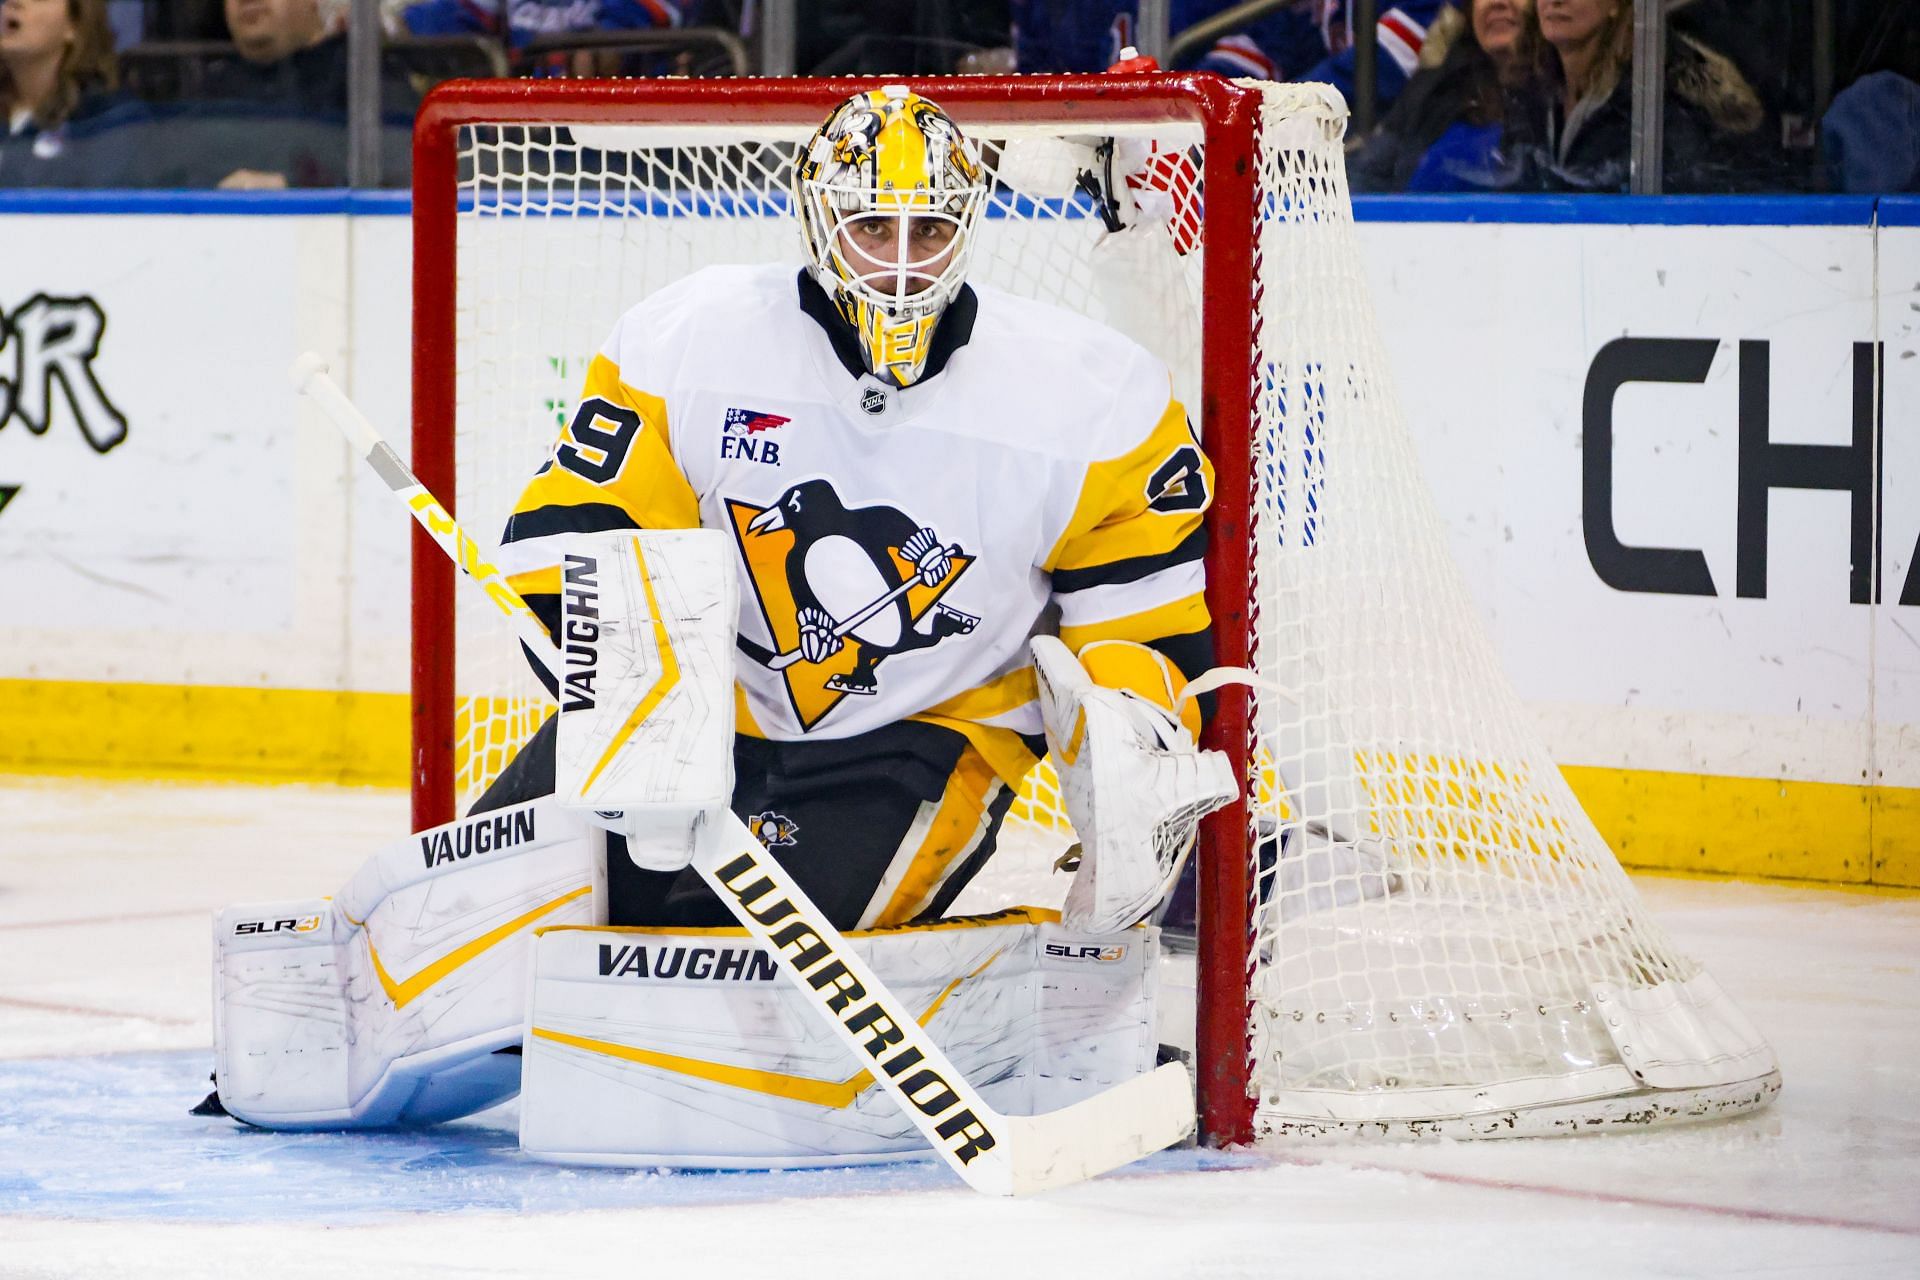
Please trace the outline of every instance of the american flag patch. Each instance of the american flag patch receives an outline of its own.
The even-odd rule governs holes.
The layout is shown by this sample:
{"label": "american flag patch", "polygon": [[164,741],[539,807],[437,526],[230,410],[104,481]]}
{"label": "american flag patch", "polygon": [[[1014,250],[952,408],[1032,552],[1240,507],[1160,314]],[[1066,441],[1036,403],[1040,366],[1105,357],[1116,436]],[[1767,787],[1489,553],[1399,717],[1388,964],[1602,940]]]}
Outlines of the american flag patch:
{"label": "american flag patch", "polygon": [[777,428],[791,422],[790,418],[758,411],[736,408],[727,408],[723,428],[725,432],[752,434]]}

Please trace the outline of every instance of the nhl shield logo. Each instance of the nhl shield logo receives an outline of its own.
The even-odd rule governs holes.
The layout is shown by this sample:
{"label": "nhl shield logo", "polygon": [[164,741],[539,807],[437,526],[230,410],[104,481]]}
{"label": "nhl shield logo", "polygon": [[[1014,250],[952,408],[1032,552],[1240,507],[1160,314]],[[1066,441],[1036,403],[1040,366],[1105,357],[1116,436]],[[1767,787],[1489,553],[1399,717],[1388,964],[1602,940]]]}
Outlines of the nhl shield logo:
{"label": "nhl shield logo", "polygon": [[870,416],[878,416],[884,413],[888,406],[888,394],[884,388],[877,386],[871,386],[866,389],[859,403],[863,412]]}

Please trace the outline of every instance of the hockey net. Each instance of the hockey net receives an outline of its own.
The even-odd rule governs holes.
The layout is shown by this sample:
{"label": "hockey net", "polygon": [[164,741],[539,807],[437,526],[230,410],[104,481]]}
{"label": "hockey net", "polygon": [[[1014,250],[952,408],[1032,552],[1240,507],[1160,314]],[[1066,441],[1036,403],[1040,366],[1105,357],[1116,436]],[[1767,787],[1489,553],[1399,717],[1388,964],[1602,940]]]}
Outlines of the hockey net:
{"label": "hockey net", "polygon": [[[996,182],[972,277],[1084,313],[1137,339],[1165,360],[1220,472],[1207,572],[1220,657],[1259,674],[1252,692],[1224,691],[1208,742],[1233,754],[1247,781],[1246,800],[1207,821],[1202,846],[1198,1050],[1203,1129],[1213,1141],[1329,1131],[1519,1133],[1714,1116],[1764,1104],[1779,1079],[1768,1047],[1699,967],[1674,951],[1568,789],[1498,664],[1455,567],[1403,425],[1370,309],[1345,186],[1340,99],[1317,88],[1167,77],[942,81],[920,86],[982,143]],[[785,185],[796,147],[854,82],[758,82],[473,86],[437,93],[423,113],[416,159],[416,469],[480,539],[495,535],[571,409],[588,361],[620,314],[653,291],[707,264],[802,261]],[[546,713],[545,699],[488,603],[454,592],[437,552],[415,553],[416,823],[442,821],[477,796]],[[1008,838],[1045,867],[1072,831],[1043,765],[1016,803]]]}

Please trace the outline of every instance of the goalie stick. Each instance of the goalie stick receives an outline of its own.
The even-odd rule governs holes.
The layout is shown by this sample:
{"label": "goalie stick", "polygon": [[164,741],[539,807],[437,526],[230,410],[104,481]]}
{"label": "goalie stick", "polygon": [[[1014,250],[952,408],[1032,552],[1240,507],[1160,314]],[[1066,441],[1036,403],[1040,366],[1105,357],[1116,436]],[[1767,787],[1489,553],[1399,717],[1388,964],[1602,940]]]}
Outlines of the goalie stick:
{"label": "goalie stick", "polygon": [[[725,810],[698,825],[692,867],[834,1031],[839,1040],[888,1092],[938,1153],[968,1185],[987,1194],[1016,1195],[1072,1185],[1175,1144],[1191,1134],[1195,1121],[1192,1078],[1184,1064],[1172,1063],[1058,1111],[1027,1117],[1002,1115],[989,1106],[933,1041],[910,1010],[894,996],[736,815]],[[330,377],[323,358],[307,352],[288,371],[295,386],[314,400],[357,452],[414,514],[416,520],[510,619],[517,637],[551,674],[562,669],[551,640],[528,607]]]}

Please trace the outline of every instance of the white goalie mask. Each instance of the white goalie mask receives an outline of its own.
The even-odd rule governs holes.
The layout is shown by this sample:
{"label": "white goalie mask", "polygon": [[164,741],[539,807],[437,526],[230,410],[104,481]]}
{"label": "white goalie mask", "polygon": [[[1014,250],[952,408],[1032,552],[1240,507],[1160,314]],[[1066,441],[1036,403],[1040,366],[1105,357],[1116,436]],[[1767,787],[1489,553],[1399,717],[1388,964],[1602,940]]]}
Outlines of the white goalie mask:
{"label": "white goalie mask", "polygon": [[856,331],[869,371],[901,387],[912,385],[924,373],[937,320],[962,289],[988,187],[976,147],[937,105],[898,85],[854,95],[836,108],[802,151],[794,171],[793,192],[812,273]]}

